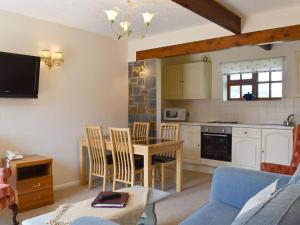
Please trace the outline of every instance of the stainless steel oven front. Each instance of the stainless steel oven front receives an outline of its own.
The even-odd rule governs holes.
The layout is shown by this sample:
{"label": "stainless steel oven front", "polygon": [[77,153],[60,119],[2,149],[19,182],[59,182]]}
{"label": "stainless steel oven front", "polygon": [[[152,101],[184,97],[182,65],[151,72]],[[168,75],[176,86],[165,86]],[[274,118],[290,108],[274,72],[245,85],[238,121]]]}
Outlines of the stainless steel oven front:
{"label": "stainless steel oven front", "polygon": [[232,154],[232,149],[231,151],[232,143],[232,127],[224,126],[202,126],[201,129],[201,158],[208,159],[230,162],[231,162]]}

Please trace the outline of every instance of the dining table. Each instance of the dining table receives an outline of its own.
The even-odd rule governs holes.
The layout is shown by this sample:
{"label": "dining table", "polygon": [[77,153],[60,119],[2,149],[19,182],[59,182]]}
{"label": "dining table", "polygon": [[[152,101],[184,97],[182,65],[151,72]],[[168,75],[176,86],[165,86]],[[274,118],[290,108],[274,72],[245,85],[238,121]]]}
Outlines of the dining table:
{"label": "dining table", "polygon": [[[176,152],[175,156],[176,164],[175,171],[176,169],[176,191],[180,193],[183,189],[183,141],[181,140],[176,141],[172,140],[162,139],[154,137],[143,138],[139,137],[133,137],[132,142],[134,154],[143,156],[144,164],[144,174],[143,178],[144,180],[143,185],[146,187],[150,187],[152,178],[152,156],[166,152],[174,151]],[[88,150],[87,141],[85,137],[80,139],[80,184],[84,186],[87,182],[87,166],[88,156],[87,152]],[[112,145],[109,137],[104,137],[105,146],[107,151],[112,151]]]}

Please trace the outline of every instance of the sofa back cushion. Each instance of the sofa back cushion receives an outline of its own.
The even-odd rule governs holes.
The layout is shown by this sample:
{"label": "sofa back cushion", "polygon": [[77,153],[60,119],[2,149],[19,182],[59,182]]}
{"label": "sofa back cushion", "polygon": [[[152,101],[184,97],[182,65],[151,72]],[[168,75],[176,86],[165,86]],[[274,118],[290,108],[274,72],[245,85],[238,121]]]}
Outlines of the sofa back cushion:
{"label": "sofa back cushion", "polygon": [[284,187],[275,193],[272,198],[268,201],[250,210],[244,214],[239,217],[235,219],[232,225],[260,225],[264,224],[273,225],[300,225],[300,183],[295,184],[291,184]]}
{"label": "sofa back cushion", "polygon": [[289,182],[289,184],[298,183],[296,182],[300,181],[300,167],[299,165],[296,171],[292,177],[291,178]]}
{"label": "sofa back cushion", "polygon": [[277,187],[278,189],[289,182],[290,176],[250,170],[236,168],[224,167],[220,167],[215,170],[212,183],[211,198],[212,201],[219,201],[230,205],[236,208],[241,209],[247,201],[257,193],[272,183],[276,180],[279,179]]}

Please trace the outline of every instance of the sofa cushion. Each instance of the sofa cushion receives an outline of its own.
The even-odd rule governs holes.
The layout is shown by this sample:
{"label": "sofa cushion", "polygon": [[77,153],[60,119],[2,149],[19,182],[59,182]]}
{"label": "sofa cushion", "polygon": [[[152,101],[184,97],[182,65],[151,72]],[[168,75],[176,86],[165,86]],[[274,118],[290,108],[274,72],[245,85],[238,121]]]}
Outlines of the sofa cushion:
{"label": "sofa cushion", "polygon": [[232,224],[232,223],[239,212],[239,209],[233,207],[229,205],[217,201],[208,203],[199,209],[193,214],[183,221],[180,225],[220,225],[220,224],[224,225],[228,225]]}
{"label": "sofa cushion", "polygon": [[289,182],[289,184],[296,183],[299,181],[300,181],[300,167],[299,165],[296,171],[292,177],[291,178]]}
{"label": "sofa cushion", "polygon": [[225,167],[220,167],[216,169],[213,177],[211,193],[211,201],[219,201],[224,203],[229,204],[234,207],[241,209],[248,200],[261,190],[272,183],[279,178],[277,189],[288,183],[291,177],[286,175],[276,174],[251,170],[235,168]]}
{"label": "sofa cushion", "polygon": [[259,206],[250,210],[246,213],[237,218],[231,225],[260,225],[264,224],[273,225],[300,225],[300,213],[299,215],[300,207],[300,183],[295,184],[291,184],[284,187],[274,194],[272,198],[268,201],[259,205]]}
{"label": "sofa cushion", "polygon": [[237,217],[238,217],[245,213],[251,209],[254,208],[262,203],[263,203],[269,200],[275,192],[277,186],[278,180],[277,180],[265,188],[263,189],[247,201],[247,202],[243,207],[239,213]]}

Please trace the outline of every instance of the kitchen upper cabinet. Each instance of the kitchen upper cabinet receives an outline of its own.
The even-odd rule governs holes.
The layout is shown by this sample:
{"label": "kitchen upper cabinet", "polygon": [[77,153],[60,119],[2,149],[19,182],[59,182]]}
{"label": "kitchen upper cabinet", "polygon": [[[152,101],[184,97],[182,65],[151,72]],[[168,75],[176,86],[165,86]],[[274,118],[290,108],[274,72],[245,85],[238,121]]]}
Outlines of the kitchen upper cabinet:
{"label": "kitchen upper cabinet", "polygon": [[259,170],[260,166],[261,150],[261,129],[251,128],[233,128],[232,131],[233,138],[232,139],[232,165],[238,167],[253,169]]}
{"label": "kitchen upper cabinet", "polygon": [[193,63],[177,65],[166,66],[164,71],[163,80],[163,86],[164,90],[163,91],[165,99],[203,99],[210,98],[211,94],[211,62],[196,62],[198,63]]}
{"label": "kitchen upper cabinet", "polygon": [[180,128],[180,138],[184,141],[183,144],[183,152],[184,160],[185,162],[196,163],[200,163],[200,148],[201,144],[200,143],[201,139],[200,134],[201,136],[201,131],[200,126],[181,125]]}
{"label": "kitchen upper cabinet", "polygon": [[265,129],[262,129],[262,162],[272,163],[284,165],[290,165],[293,147],[293,131],[291,130],[266,129]]}
{"label": "kitchen upper cabinet", "polygon": [[182,65],[173,65],[165,67],[163,79],[163,89],[164,97],[167,99],[178,99],[182,98]]}

